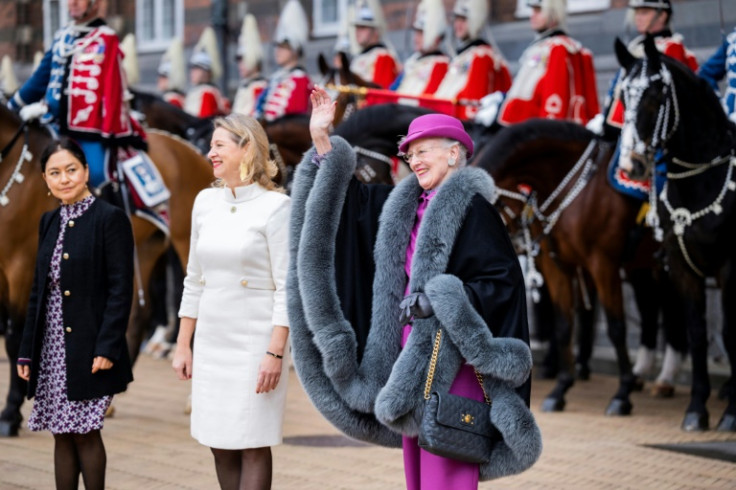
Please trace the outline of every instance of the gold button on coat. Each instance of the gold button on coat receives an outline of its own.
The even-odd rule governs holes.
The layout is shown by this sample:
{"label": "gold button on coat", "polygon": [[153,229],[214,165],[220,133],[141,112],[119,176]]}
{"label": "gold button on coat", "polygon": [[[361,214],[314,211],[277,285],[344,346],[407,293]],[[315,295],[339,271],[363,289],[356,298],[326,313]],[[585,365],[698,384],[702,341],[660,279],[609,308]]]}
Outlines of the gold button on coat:
{"label": "gold button on coat", "polygon": [[68,290],[65,290],[64,292],[64,296],[69,297],[71,294],[72,293]]}
{"label": "gold button on coat", "polygon": [[67,253],[63,253],[62,257],[64,258],[62,259],[68,260],[69,258],[69,254]]}
{"label": "gold button on coat", "polygon": [[71,219],[68,223],[69,228],[70,227],[74,227],[75,226],[75,222],[72,220]]}
{"label": "gold button on coat", "polygon": [[65,329],[67,333],[73,332],[72,331],[71,327],[68,327],[68,325]]}
{"label": "gold button on coat", "polygon": [[241,284],[244,288],[245,287],[248,285],[248,281],[244,279],[242,281],[241,279]]}

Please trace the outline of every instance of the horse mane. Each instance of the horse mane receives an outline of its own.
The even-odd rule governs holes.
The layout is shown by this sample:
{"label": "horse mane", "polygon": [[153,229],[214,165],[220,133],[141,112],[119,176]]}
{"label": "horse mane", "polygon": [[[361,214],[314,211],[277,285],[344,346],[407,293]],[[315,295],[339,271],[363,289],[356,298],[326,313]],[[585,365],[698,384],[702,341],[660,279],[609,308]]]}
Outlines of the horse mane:
{"label": "horse mane", "polygon": [[531,143],[546,141],[586,143],[591,139],[592,133],[582,126],[574,122],[544,119],[532,119],[504,128],[496,134],[478,156],[474,164],[488,171],[493,175],[495,172],[505,170],[506,165],[513,161],[510,157]]}
{"label": "horse mane", "polygon": [[146,133],[162,135],[169,137],[182,143],[186,145],[191,149],[201,155],[200,149],[196,147],[193,143],[175,134],[161,129],[153,128],[146,128],[145,131]]}

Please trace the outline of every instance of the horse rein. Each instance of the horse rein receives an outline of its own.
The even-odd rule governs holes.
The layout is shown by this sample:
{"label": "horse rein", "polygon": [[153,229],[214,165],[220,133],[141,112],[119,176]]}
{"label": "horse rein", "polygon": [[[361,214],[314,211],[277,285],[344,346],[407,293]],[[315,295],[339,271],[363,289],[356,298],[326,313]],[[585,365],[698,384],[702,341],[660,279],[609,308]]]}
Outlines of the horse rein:
{"label": "horse rein", "polygon": [[26,179],[21,172],[24,161],[32,161],[32,155],[28,150],[28,123],[24,120],[7,145],[0,151],[0,164],[7,157],[17,141],[22,132],[24,135],[24,144],[18,161],[7,183],[0,192],[0,206],[6,206],[9,204],[10,200],[7,195],[11,187],[16,183],[20,184]]}
{"label": "horse rein", "polygon": [[[518,218],[511,208],[501,201],[503,208],[514,222],[518,223],[523,235],[523,243],[522,248],[528,258],[525,274],[527,286],[531,290],[534,297],[538,296],[538,288],[542,286],[544,282],[541,274],[537,271],[535,262],[540,250],[539,243],[549,235],[563,213],[580,194],[589,182],[597,166],[595,160],[591,156],[599,141],[594,138],[588,144],[576,163],[542,204],[538,206],[535,192],[519,193],[496,187],[492,203],[497,206],[499,201],[499,197],[504,197],[523,203],[523,208]],[[543,225],[542,232],[532,238],[531,225],[535,219]],[[548,209],[561,195],[564,189],[569,188],[568,192],[561,198],[557,207],[547,215],[544,214]]]}

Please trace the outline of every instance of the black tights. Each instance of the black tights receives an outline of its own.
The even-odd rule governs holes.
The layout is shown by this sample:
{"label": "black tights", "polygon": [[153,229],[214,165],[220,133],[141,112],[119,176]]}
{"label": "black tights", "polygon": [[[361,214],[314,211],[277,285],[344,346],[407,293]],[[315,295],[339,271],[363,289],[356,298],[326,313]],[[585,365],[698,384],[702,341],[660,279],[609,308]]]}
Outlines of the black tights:
{"label": "black tights", "polygon": [[230,450],[211,448],[215,460],[215,464],[218,481],[222,490],[267,490],[271,488],[272,474],[272,457],[270,447],[264,447],[240,450]]}
{"label": "black tights", "polygon": [[105,486],[106,453],[99,429],[85,434],[54,434],[55,444],[54,458],[56,490],[78,489],[79,475],[81,471],[84,484],[86,490],[102,490]]}

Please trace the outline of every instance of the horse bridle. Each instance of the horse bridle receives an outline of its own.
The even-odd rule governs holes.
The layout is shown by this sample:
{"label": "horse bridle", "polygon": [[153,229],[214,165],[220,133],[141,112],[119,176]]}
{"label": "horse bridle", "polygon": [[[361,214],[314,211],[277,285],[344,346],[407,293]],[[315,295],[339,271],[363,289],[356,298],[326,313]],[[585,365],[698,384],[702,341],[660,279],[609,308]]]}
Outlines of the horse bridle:
{"label": "horse bridle", "polygon": [[[671,73],[663,62],[658,72],[647,76],[647,59],[643,61],[640,75],[634,78],[624,78],[621,89],[623,93],[625,113],[623,132],[631,131],[633,144],[621,140],[621,153],[637,154],[645,157],[648,164],[653,167],[655,154],[658,150],[663,149],[678,127],[680,122],[680,113],[678,99]],[[661,81],[663,85],[662,94],[664,101],[660,104],[654,130],[649,143],[645,142],[640,136],[636,127],[636,116],[644,93],[655,81]]]}
{"label": "horse bridle", "polygon": [[[697,267],[688,252],[684,239],[685,231],[694,221],[712,213],[718,215],[723,211],[722,203],[728,191],[736,191],[736,183],[733,179],[733,168],[736,164],[736,157],[733,150],[728,155],[716,157],[708,163],[688,163],[676,158],[672,159],[674,164],[688,169],[682,172],[666,172],[667,179],[660,195],[656,194],[655,175],[653,171],[649,199],[650,206],[646,219],[647,224],[653,228],[655,239],[662,242],[664,233],[660,225],[657,208],[658,196],[664,205],[673,224],[673,231],[683,257],[690,268],[699,276],[705,278],[705,273]],[[635,152],[645,157],[650,167],[654,167],[654,155],[659,150],[664,150],[667,143],[679,126],[680,120],[679,102],[671,73],[665,64],[661,64],[659,71],[652,75],[646,75],[647,61],[644,59],[640,75],[635,78],[625,79],[622,85],[625,107],[625,117],[624,130],[629,129],[633,139],[633,145],[625,145],[622,140],[621,151]],[[695,212],[683,207],[674,207],[668,200],[668,181],[692,177],[725,163],[729,163],[723,186],[712,203]],[[642,96],[651,83],[660,79],[663,85],[662,95],[665,100],[660,105],[651,141],[645,144],[636,128],[636,116]],[[672,120],[671,128],[668,124]]]}
{"label": "horse bridle", "polygon": [[22,133],[24,134],[24,144],[20,156],[8,181],[0,192],[0,205],[4,206],[8,205],[10,201],[7,195],[11,187],[16,183],[20,184],[26,179],[21,172],[24,161],[32,161],[32,156],[28,149],[28,123],[24,120],[16,132],[10,140],[0,152],[0,164],[6,158]]}
{"label": "horse bridle", "polygon": [[[598,140],[592,139],[587,146],[575,164],[540,206],[537,202],[536,192],[516,192],[497,187],[493,199],[493,204],[509,217],[518,225],[522,232],[522,248],[527,257],[525,276],[527,288],[531,290],[533,299],[537,302],[539,295],[538,290],[543,284],[543,278],[536,268],[535,262],[540,250],[540,242],[549,235],[563,213],[580,194],[590,180],[596,168],[596,158],[591,156]],[[498,200],[501,196],[523,204],[522,211],[517,215],[508,205]],[[543,226],[542,232],[532,238],[531,225],[536,219]],[[549,209],[559,198],[559,204],[553,210]],[[563,190],[569,186],[569,190],[563,195]]]}

